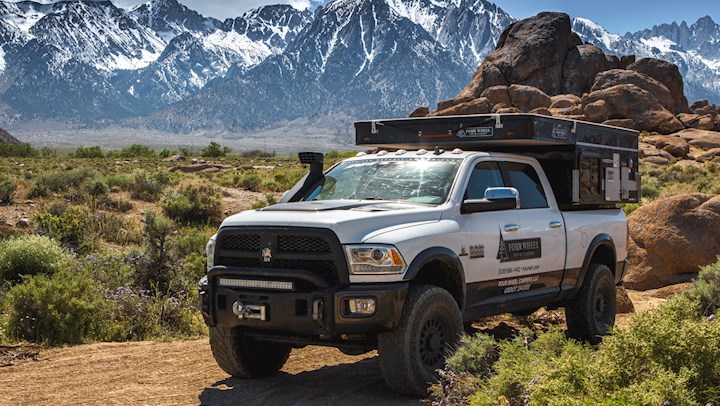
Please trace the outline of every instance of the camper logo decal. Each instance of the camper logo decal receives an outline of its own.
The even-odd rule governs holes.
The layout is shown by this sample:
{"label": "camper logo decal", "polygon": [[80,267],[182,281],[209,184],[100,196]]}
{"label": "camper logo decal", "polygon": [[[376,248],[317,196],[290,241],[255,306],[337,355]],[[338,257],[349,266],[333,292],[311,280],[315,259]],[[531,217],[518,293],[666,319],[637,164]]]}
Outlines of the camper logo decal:
{"label": "camper logo decal", "polygon": [[497,258],[501,263],[515,261],[537,258],[541,257],[541,238],[514,240],[505,241],[502,236],[502,231],[500,234],[500,240]]}

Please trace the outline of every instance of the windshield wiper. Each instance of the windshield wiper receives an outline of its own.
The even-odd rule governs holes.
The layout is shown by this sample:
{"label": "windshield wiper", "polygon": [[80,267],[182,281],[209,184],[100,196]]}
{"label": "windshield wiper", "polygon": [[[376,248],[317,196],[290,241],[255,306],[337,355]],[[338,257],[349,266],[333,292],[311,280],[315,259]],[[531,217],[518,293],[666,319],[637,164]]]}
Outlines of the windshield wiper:
{"label": "windshield wiper", "polygon": [[378,197],[366,197],[361,200],[376,200],[380,201],[385,200],[385,199]]}

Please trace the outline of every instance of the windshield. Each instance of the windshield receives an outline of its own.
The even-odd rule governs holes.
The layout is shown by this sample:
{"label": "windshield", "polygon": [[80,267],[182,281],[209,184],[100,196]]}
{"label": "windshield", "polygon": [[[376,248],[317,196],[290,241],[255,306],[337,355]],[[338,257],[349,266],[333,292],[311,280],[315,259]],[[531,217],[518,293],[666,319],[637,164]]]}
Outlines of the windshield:
{"label": "windshield", "polygon": [[326,173],[322,185],[312,191],[305,200],[326,200],[345,199],[368,200],[401,200],[414,203],[431,204],[437,205],[446,201],[453,181],[461,161],[457,159],[407,159],[390,158],[386,159],[376,159],[347,161],[339,164]]}

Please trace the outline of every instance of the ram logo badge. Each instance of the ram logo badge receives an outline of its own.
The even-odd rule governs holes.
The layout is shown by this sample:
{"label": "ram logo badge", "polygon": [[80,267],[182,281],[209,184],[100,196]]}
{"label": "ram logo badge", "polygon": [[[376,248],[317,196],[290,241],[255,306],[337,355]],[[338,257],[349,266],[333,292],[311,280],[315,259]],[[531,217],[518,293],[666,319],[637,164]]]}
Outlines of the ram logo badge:
{"label": "ram logo badge", "polygon": [[268,263],[271,262],[272,258],[272,252],[270,248],[268,247],[267,247],[262,250],[262,258],[264,263]]}

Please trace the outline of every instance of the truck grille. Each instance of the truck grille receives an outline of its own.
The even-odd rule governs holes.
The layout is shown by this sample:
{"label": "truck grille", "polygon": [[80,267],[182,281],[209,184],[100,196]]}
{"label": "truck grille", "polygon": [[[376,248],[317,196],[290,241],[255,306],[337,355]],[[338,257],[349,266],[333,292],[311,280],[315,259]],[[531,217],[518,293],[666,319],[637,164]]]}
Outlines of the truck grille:
{"label": "truck grille", "polygon": [[324,239],[317,237],[309,237],[293,235],[283,235],[278,237],[278,247],[281,252],[301,252],[324,253],[330,253],[330,245]]}
{"label": "truck grille", "polygon": [[[334,284],[342,280],[341,275],[347,274],[344,254],[337,238],[330,230],[310,229],[276,229],[272,228],[264,229],[233,228],[220,230],[218,237],[218,245],[216,251],[216,265],[243,268],[297,270],[307,271],[319,276],[329,283]],[[267,263],[263,257],[263,252],[266,248],[270,250],[270,259]]]}
{"label": "truck grille", "polygon": [[256,234],[237,234],[233,235],[225,236],[223,240],[223,248],[233,250],[251,250],[255,251],[260,249],[261,240],[260,235]]}

